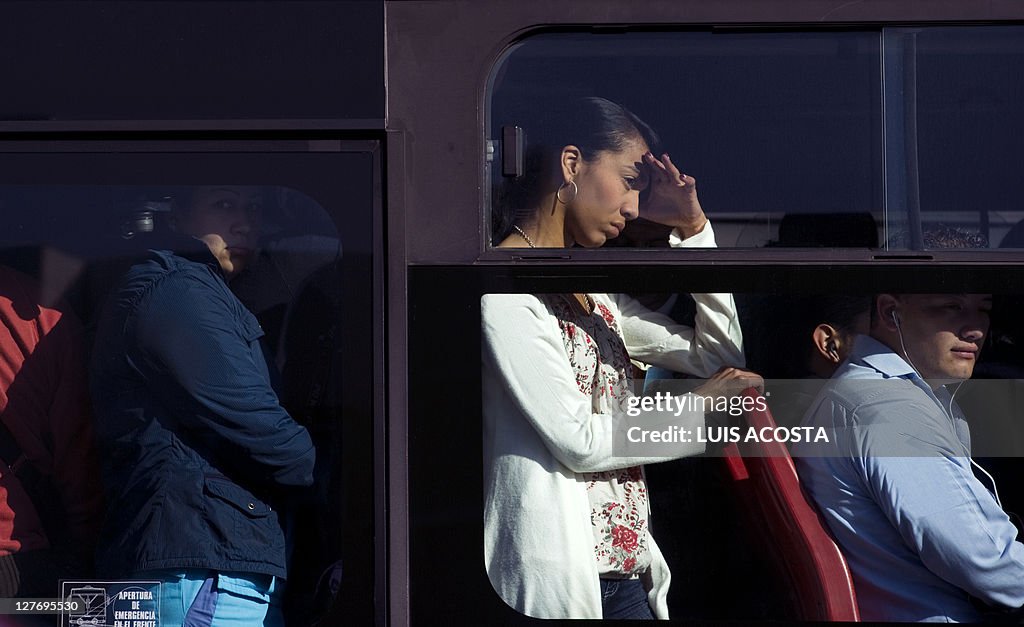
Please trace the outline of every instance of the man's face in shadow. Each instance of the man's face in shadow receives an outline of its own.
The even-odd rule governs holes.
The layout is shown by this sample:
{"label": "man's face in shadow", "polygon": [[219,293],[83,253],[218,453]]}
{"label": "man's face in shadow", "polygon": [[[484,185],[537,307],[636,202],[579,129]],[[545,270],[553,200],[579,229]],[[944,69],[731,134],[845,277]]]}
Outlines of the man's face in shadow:
{"label": "man's face in shadow", "polygon": [[879,308],[882,318],[880,322],[890,327],[895,334],[894,349],[912,365],[924,379],[934,382],[946,383],[965,380],[971,377],[988,330],[992,301],[991,294],[905,294],[900,296],[880,295]]}

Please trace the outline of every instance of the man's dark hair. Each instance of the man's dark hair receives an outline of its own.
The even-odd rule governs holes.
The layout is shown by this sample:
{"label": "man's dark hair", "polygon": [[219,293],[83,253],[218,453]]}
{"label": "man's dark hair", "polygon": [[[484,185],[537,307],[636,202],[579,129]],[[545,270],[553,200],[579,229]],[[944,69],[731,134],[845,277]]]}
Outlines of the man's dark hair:
{"label": "man's dark hair", "polygon": [[748,362],[751,367],[766,377],[784,379],[794,379],[809,376],[807,358],[811,348],[812,331],[819,324],[829,324],[842,334],[849,336],[854,330],[857,317],[867,312],[872,303],[872,297],[868,295],[849,295],[818,294],[806,295],[784,296],[785,310],[780,309],[781,298],[775,297],[761,299],[756,309],[749,314],[758,320],[749,320],[744,326],[746,335],[748,330],[755,330],[750,336],[753,341],[748,343]]}

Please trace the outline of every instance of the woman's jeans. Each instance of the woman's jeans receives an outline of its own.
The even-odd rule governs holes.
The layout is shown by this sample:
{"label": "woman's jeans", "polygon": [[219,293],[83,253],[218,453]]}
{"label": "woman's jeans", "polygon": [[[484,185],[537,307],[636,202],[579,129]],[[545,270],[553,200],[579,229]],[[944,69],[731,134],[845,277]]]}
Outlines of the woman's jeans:
{"label": "woman's jeans", "polygon": [[648,597],[642,583],[639,579],[600,579],[601,586],[603,617],[607,619],[654,619],[648,601]]}

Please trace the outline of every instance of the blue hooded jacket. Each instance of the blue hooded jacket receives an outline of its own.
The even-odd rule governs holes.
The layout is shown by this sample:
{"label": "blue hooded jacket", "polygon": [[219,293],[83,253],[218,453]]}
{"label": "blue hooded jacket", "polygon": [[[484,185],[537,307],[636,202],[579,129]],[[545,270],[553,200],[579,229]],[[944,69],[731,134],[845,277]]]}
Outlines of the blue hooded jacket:
{"label": "blue hooded jacket", "polygon": [[256,319],[229,290],[216,259],[206,250],[194,260],[166,251],[151,251],[146,259],[132,267],[108,303],[98,326],[92,364],[91,383],[108,509],[98,546],[97,567],[101,576],[124,577],[146,570],[199,568],[286,577],[285,537],[276,509],[289,492],[312,483],[315,454],[309,434],[281,406],[271,384],[270,370],[259,343],[263,333]]}

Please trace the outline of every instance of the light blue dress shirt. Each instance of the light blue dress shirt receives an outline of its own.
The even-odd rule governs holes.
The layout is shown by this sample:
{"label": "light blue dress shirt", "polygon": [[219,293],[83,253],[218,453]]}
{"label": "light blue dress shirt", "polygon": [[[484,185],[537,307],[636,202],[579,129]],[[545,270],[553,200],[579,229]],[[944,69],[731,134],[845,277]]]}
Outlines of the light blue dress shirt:
{"label": "light blue dress shirt", "polygon": [[1017,531],[986,486],[975,477],[970,464],[970,438],[967,423],[946,388],[932,389],[905,360],[872,337],[858,336],[852,353],[809,408],[802,425],[826,428],[830,441],[795,445],[792,452],[803,485],[820,509],[848,561],[854,580],[861,617],[868,621],[980,621],[983,615],[969,600],[969,594],[991,605],[1012,608],[1024,607],[1024,545],[1016,541]]}

